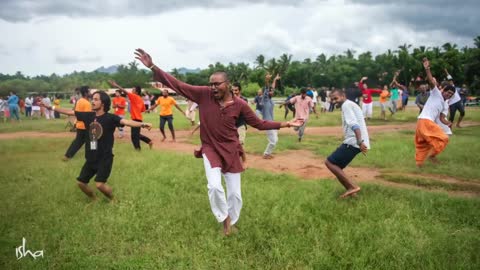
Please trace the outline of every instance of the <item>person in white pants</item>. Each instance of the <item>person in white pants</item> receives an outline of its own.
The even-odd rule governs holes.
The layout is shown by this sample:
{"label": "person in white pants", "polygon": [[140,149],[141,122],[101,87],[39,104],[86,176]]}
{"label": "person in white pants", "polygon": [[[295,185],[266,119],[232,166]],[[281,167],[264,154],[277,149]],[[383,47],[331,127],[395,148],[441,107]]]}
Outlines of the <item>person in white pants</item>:
{"label": "person in white pants", "polygon": [[47,120],[52,119],[54,119],[54,111],[52,110],[46,109],[52,105],[51,103],[51,99],[45,94],[44,93],[44,98],[42,99],[42,103],[46,106],[44,110],[45,116],[45,117]]}
{"label": "person in white pants", "polygon": [[[236,124],[236,120],[241,114],[249,126],[262,130],[278,129],[284,127],[294,127],[303,125],[303,121],[287,122],[277,122],[260,120],[245,101],[233,95],[228,75],[224,72],[216,72],[211,75],[209,81],[209,86],[196,86],[183,83],[154,65],[151,56],[141,49],[137,49],[136,58],[153,71],[154,80],[160,82],[179,94],[198,104],[200,119],[200,137],[202,145],[200,150],[195,151],[195,156],[203,159],[207,180],[208,194],[211,210],[218,222],[223,222],[223,232],[225,236],[230,235],[232,225],[238,222],[243,203],[241,193],[241,174],[245,169],[241,159],[244,153],[243,148],[240,144]],[[224,189],[221,182],[223,173],[227,188],[226,198]]]}
{"label": "person in white pants", "polygon": [[369,89],[366,83],[364,82],[369,78],[365,77],[362,77],[359,83],[359,88],[362,92],[363,100],[362,105],[362,109],[363,115],[365,119],[371,119],[373,112],[373,103],[372,94],[377,93],[375,94],[379,94],[383,91],[379,89]]}
{"label": "person in white pants", "polygon": [[[202,154],[203,158],[206,176],[207,178],[208,195],[212,211],[218,222],[223,222],[228,216],[230,219],[230,225],[236,224],[239,218],[243,203],[241,192],[241,173],[222,173],[219,167],[212,168],[211,164],[205,154]],[[227,195],[225,200],[225,192],[222,183],[222,174],[226,182]]]}

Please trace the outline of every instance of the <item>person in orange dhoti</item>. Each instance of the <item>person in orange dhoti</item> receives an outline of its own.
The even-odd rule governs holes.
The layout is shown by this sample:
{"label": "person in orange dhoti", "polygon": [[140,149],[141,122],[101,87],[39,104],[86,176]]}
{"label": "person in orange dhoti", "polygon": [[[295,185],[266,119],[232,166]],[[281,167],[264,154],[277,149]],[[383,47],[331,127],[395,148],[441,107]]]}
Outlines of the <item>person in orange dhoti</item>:
{"label": "person in orange dhoti", "polygon": [[418,117],[415,138],[415,144],[416,152],[415,157],[417,167],[422,167],[427,158],[434,163],[438,163],[436,156],[444,150],[448,143],[449,139],[447,134],[443,130],[435,121],[438,117],[439,121],[451,128],[452,123],[445,118],[449,108],[445,108],[445,100],[450,99],[455,92],[455,88],[451,86],[447,86],[441,90],[438,89],[436,80],[433,77],[430,70],[430,64],[427,58],[423,58],[423,64],[427,75],[427,79],[431,89],[429,98],[426,103],[422,112]]}

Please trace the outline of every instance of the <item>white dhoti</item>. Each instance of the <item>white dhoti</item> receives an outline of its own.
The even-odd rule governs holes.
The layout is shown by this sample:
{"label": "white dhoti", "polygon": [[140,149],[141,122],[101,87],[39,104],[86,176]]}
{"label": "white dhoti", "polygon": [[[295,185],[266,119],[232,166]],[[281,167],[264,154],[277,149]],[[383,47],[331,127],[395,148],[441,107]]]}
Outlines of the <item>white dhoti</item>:
{"label": "white dhoti", "polygon": [[362,109],[364,117],[365,118],[371,118],[373,113],[373,103],[363,103],[362,105]]}
{"label": "white dhoti", "polygon": [[210,163],[205,154],[203,154],[204,167],[208,183],[207,185],[208,189],[208,193],[211,209],[218,222],[223,222],[229,215],[231,219],[231,225],[235,224],[238,221],[243,203],[241,195],[241,173],[227,173],[223,174],[225,180],[227,192],[227,196],[225,198],[225,192],[222,183],[222,177],[221,168],[217,167],[212,169]]}

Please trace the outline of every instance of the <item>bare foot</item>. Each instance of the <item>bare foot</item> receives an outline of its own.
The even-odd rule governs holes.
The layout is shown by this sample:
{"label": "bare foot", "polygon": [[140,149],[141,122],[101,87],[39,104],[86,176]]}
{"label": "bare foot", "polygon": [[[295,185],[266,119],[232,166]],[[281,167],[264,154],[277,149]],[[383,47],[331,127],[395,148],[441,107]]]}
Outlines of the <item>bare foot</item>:
{"label": "bare foot", "polygon": [[84,209],[88,209],[95,205],[98,201],[97,197],[96,196],[92,197],[88,197],[91,198],[91,201],[85,205]]}
{"label": "bare foot", "polygon": [[170,142],[175,143],[176,141],[176,139],[172,139],[171,141],[170,139]]}
{"label": "bare foot", "polygon": [[231,224],[230,226],[231,219],[228,215],[227,217],[223,222],[224,227],[223,231],[225,236],[229,236],[231,233]]}
{"label": "bare foot", "polygon": [[166,137],[163,137],[161,140],[161,142],[164,142],[166,139]]}
{"label": "bare foot", "polygon": [[263,159],[273,159],[274,157],[272,155],[268,154],[264,154],[263,157]]}
{"label": "bare foot", "polygon": [[429,157],[430,162],[432,162],[434,164],[440,164],[441,163],[434,155],[433,157]]}
{"label": "bare foot", "polygon": [[462,128],[459,123],[458,125],[457,123],[456,127],[458,128]]}
{"label": "bare foot", "polygon": [[71,159],[66,156],[64,156],[63,158],[62,156],[62,161],[66,161],[65,162],[70,160]]}
{"label": "bare foot", "polygon": [[153,141],[150,141],[148,144],[150,149],[154,148],[153,147]]}
{"label": "bare foot", "polygon": [[234,225],[232,225],[231,228],[231,234],[235,234],[238,233],[239,230],[238,227],[237,227]]}
{"label": "bare foot", "polygon": [[345,193],[340,196],[340,198],[345,198],[353,195],[359,192],[362,189],[359,187],[355,187],[357,188],[350,189],[345,192]]}

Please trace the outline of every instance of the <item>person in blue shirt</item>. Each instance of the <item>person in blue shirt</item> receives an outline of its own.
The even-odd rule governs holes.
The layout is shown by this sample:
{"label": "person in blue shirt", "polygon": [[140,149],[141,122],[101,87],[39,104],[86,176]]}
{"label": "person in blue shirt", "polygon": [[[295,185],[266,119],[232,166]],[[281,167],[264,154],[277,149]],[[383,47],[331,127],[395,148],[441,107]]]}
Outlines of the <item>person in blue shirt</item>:
{"label": "person in blue shirt", "polygon": [[19,107],[18,105],[19,99],[15,92],[11,90],[10,95],[7,101],[9,108],[10,114],[10,118],[13,122],[14,118],[18,121],[20,120],[19,115]]}

